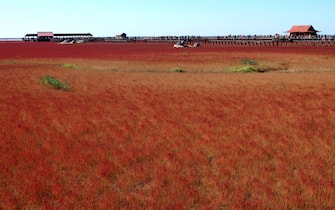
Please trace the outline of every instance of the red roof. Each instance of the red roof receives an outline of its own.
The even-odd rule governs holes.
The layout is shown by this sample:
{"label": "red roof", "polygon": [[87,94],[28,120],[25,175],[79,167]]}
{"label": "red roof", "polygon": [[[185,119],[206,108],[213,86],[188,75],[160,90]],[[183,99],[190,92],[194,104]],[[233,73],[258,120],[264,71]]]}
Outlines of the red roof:
{"label": "red roof", "polygon": [[313,33],[318,32],[318,31],[314,29],[312,25],[295,25],[297,26],[292,26],[292,28],[288,31],[286,32],[295,33]]}
{"label": "red roof", "polygon": [[54,36],[53,32],[38,32],[37,35],[39,37],[53,37]]}

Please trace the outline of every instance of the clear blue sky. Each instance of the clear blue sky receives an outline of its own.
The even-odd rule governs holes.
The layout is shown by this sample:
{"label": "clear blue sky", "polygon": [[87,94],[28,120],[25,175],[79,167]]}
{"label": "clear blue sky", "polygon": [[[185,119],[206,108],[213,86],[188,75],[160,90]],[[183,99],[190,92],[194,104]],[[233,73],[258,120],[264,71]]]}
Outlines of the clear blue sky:
{"label": "clear blue sky", "polygon": [[43,0],[2,0],[0,7],[0,38],[22,37],[27,33],[35,33],[41,31],[50,31],[56,33],[91,33],[95,36],[112,36],[124,32],[129,36],[192,35],[218,35],[241,34],[246,35],[283,33],[293,25],[313,25],[315,29],[323,31],[319,34],[335,34],[335,0],[306,1],[298,0],[280,0],[276,1],[256,0],[140,0]]}

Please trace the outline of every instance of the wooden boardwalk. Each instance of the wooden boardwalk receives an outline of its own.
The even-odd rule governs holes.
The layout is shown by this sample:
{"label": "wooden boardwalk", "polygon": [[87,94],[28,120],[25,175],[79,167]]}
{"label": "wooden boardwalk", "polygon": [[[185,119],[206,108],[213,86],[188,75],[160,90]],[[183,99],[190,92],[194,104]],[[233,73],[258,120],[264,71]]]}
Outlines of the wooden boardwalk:
{"label": "wooden boardwalk", "polygon": [[325,38],[320,37],[314,38],[288,38],[282,37],[278,38],[267,36],[268,37],[242,38],[233,38],[211,37],[131,37],[127,40],[130,42],[169,42],[174,43],[178,41],[183,40],[189,44],[195,43],[197,42],[201,44],[218,45],[241,46],[289,46],[287,47],[294,46],[319,47],[335,47],[335,41],[334,36],[328,36]]}
{"label": "wooden boardwalk", "polygon": [[220,45],[226,45],[245,46],[293,46],[320,47],[335,47],[335,43],[334,40],[312,40],[306,39],[302,40],[298,39],[292,39],[290,40],[281,40],[277,41],[271,40],[209,40],[204,42],[205,44]]}

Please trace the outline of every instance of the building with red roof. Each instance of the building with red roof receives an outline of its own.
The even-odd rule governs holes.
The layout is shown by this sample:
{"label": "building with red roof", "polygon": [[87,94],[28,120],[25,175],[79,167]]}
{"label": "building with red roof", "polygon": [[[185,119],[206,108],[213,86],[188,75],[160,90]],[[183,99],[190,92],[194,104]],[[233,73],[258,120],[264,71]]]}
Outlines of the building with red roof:
{"label": "building with red roof", "polygon": [[292,26],[290,30],[286,32],[290,33],[290,36],[316,36],[318,31],[314,29],[312,25],[296,25]]}

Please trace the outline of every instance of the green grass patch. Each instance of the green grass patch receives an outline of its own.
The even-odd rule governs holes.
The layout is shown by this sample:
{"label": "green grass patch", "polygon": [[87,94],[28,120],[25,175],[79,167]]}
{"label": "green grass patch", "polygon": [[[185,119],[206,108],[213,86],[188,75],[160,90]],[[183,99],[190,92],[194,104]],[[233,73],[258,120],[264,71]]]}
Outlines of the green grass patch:
{"label": "green grass patch", "polygon": [[52,76],[48,75],[42,78],[42,84],[43,84],[50,87],[64,91],[69,91],[73,88],[72,87],[70,83],[71,82],[65,81],[60,81],[56,78]]}
{"label": "green grass patch", "polygon": [[253,67],[249,66],[245,66],[243,67],[233,67],[231,70],[230,68],[230,72],[237,73],[247,73],[256,72],[256,69]]}
{"label": "green grass patch", "polygon": [[63,64],[62,67],[65,68],[73,69],[77,69],[80,67],[74,64]]}
{"label": "green grass patch", "polygon": [[[241,67],[232,67],[229,71],[229,72],[238,73],[247,73],[258,72],[262,73],[270,71],[277,70],[285,69],[285,67],[281,65],[271,66],[260,64],[256,61],[251,59],[243,59],[242,58],[241,63],[245,65]],[[272,65],[274,65],[273,63]]]}
{"label": "green grass patch", "polygon": [[9,63],[14,65],[18,63],[17,60],[10,60]]}

